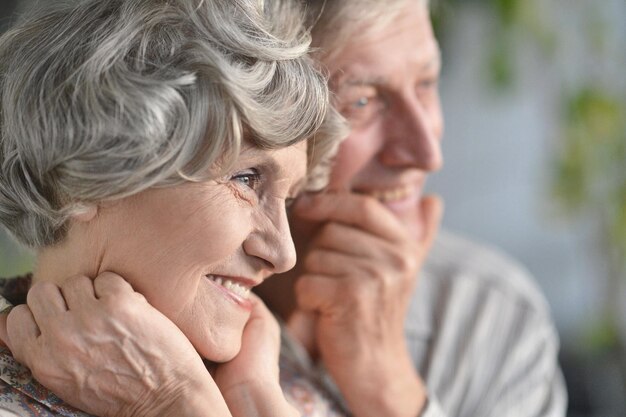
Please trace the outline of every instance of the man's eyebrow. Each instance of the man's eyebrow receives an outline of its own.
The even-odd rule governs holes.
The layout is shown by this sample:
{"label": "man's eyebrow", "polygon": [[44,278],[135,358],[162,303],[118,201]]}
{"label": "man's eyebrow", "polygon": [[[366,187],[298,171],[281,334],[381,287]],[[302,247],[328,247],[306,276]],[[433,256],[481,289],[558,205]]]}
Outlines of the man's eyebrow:
{"label": "man's eyebrow", "polygon": [[431,59],[423,65],[421,69],[424,71],[429,70],[433,67],[441,67],[442,61],[441,47],[437,44],[435,47],[435,51],[436,51],[432,59]]}
{"label": "man's eyebrow", "polygon": [[388,83],[388,78],[381,76],[367,76],[365,77],[351,77],[344,80],[341,86],[351,87],[355,87],[374,86],[383,85]]}
{"label": "man's eyebrow", "polygon": [[427,71],[433,68],[440,68],[442,63],[440,51],[438,47],[437,51],[438,51],[436,56],[421,66],[421,71]]}
{"label": "man's eyebrow", "polygon": [[[339,91],[341,88],[377,86],[383,86],[389,84],[389,78],[382,76],[360,76],[356,75],[347,77],[339,82]],[[439,48],[437,48],[437,52],[435,56],[427,62],[423,63],[420,67],[419,72],[425,72],[429,71],[435,68],[441,68],[441,53]]]}

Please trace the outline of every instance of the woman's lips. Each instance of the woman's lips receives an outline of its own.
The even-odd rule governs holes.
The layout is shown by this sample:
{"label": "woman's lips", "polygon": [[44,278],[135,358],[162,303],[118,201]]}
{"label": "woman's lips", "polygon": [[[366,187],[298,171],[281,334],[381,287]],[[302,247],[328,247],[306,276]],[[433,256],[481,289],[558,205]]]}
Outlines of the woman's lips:
{"label": "woman's lips", "polygon": [[240,306],[248,310],[252,310],[252,304],[249,299],[252,285],[248,284],[248,280],[242,280],[216,275],[209,275],[205,276],[221,291]]}

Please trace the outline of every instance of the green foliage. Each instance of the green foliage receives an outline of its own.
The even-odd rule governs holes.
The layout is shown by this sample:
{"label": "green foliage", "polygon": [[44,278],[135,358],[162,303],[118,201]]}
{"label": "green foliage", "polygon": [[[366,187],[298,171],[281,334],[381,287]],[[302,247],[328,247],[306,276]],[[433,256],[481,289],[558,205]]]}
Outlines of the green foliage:
{"label": "green foliage", "polygon": [[504,35],[496,38],[487,61],[490,84],[498,90],[504,90],[514,84],[515,77],[516,73],[511,52],[511,43],[508,36]]}
{"label": "green foliage", "polygon": [[[597,74],[588,74],[576,88],[561,101],[561,124],[558,151],[553,169],[552,193],[562,212],[570,217],[584,215],[595,217],[602,230],[601,234],[615,252],[606,255],[617,275],[613,279],[626,279],[626,92],[618,93],[603,88]],[[498,91],[505,91],[513,85],[517,77],[515,58],[517,46],[530,43],[544,53],[547,65],[560,47],[572,41],[568,39],[559,39],[559,34],[551,29],[550,20],[558,17],[549,15],[538,0],[473,0],[473,4],[480,5],[493,19],[489,28],[493,33],[489,40],[490,46],[486,58],[488,79],[492,88]],[[614,29],[603,18],[599,8],[590,8],[583,18],[583,42],[577,45],[583,56],[588,55],[598,69],[607,63],[607,38],[615,34]],[[432,9],[436,31],[445,51],[446,33],[454,24],[455,16],[453,10],[463,4],[467,4],[467,0],[435,0]],[[556,63],[556,71],[564,64]]]}
{"label": "green foliage", "polygon": [[564,209],[570,214],[579,213],[595,206],[620,205],[623,199],[623,190],[626,185],[623,167],[626,167],[626,102],[618,97],[613,97],[603,91],[588,87],[584,87],[564,100],[563,131],[560,150],[555,167],[554,193]]}
{"label": "green foliage", "polygon": [[[528,38],[533,40],[535,45],[539,46],[540,50],[551,55],[555,49],[555,41],[554,36],[542,19],[537,5],[538,0],[474,0],[473,3],[482,7],[492,17],[489,29],[493,35],[489,37],[491,44],[485,58],[486,80],[489,86],[496,91],[506,91],[515,84],[517,76],[517,66],[515,61],[516,43],[521,39]],[[467,0],[434,0],[431,9],[435,32],[441,43],[445,45],[447,37],[447,33],[454,24],[455,16],[454,10],[459,6],[467,3]]]}
{"label": "green foliage", "polygon": [[489,4],[499,17],[499,21],[502,27],[507,28],[517,23],[520,19],[523,3],[523,2],[528,0],[488,0],[487,3]]}
{"label": "green foliage", "polygon": [[[561,100],[557,112],[561,114],[559,131],[552,172],[551,196],[562,213],[569,218],[584,217],[596,226],[597,251],[603,258],[608,273],[602,315],[585,331],[584,344],[594,351],[618,351],[626,358],[626,342],[618,330],[624,318],[620,318],[621,310],[620,283],[626,280],[626,91],[622,91],[601,70],[626,64],[626,51],[623,47],[611,49],[610,40],[615,39],[618,28],[607,21],[606,11],[600,7],[587,5],[585,10],[579,9],[582,21],[578,22],[580,38],[574,41],[553,29],[552,22],[559,17],[539,0],[473,0],[473,4],[480,5],[492,18],[487,55],[484,59],[488,81],[493,90],[505,92],[513,86],[518,76],[515,59],[518,46],[533,46],[543,53],[546,66],[557,74],[568,72],[571,62],[554,62],[559,50],[577,41],[578,56],[587,57],[576,71],[580,76],[579,80]],[[436,29],[445,53],[446,31],[454,25],[454,9],[468,0],[438,0],[433,10]],[[626,376],[626,359],[623,359],[622,366]]]}
{"label": "green foliage", "polygon": [[0,227],[0,277],[9,277],[23,274],[32,271],[33,265],[33,255],[28,251],[20,247],[2,231]]}
{"label": "green foliage", "polygon": [[588,331],[584,335],[584,347],[590,351],[599,353],[609,351],[614,347],[619,344],[619,333],[616,327],[611,321],[604,320],[593,324],[594,325],[588,327]]}

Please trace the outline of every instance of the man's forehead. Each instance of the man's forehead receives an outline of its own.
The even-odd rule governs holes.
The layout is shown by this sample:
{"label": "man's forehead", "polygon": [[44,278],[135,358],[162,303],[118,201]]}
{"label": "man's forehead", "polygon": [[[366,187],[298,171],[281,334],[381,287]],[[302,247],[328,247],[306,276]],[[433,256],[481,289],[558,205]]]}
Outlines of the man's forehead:
{"label": "man's forehead", "polygon": [[441,66],[441,57],[438,46],[435,46],[430,53],[424,54],[412,60],[406,57],[404,61],[407,68],[401,69],[396,66],[387,66],[376,63],[369,64],[369,61],[359,62],[353,61],[333,73],[331,81],[337,91],[343,88],[374,86],[383,86],[393,83],[396,78],[401,75],[406,75],[406,69],[417,76],[424,74],[430,74],[434,71],[439,71]]}

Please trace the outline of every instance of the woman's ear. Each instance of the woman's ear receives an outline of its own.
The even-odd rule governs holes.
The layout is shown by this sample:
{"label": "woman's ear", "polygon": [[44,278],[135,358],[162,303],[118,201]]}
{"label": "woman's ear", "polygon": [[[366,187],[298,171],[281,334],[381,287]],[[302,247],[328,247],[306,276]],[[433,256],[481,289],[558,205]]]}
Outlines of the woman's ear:
{"label": "woman's ear", "polygon": [[78,222],[88,222],[95,218],[98,213],[98,206],[93,204],[85,205],[81,204],[77,205],[72,214],[72,219]]}

